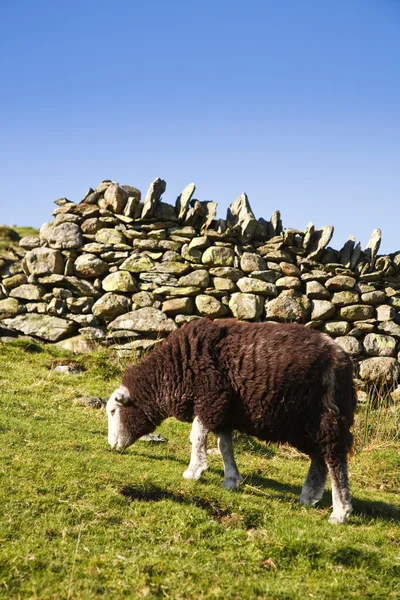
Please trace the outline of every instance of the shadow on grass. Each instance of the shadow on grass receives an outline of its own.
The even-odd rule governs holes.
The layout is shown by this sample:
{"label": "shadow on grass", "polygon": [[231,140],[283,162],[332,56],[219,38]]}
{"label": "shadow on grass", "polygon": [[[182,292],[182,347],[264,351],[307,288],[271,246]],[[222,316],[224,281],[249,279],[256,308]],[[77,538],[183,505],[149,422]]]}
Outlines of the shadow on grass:
{"label": "shadow on grass", "polygon": [[132,501],[151,502],[158,502],[164,500],[171,500],[179,504],[184,504],[190,506],[194,505],[208,512],[209,515],[220,521],[231,514],[231,508],[222,506],[217,500],[208,498],[201,498],[194,496],[187,496],[183,494],[164,489],[151,485],[145,489],[132,486],[125,486],[119,491],[122,495]]}

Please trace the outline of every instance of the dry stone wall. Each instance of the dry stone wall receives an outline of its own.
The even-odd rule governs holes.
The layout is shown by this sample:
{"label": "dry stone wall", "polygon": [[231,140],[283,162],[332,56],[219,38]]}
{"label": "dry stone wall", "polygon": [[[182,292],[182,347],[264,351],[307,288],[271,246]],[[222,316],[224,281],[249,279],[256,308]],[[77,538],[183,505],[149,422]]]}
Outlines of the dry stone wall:
{"label": "dry stone wall", "polygon": [[54,220],[41,226],[39,237],[26,237],[20,240],[20,249],[0,258],[0,334],[5,339],[16,332],[51,342],[58,342],[72,349],[84,349],[96,343],[107,343],[122,352],[143,351],[184,323],[205,316],[213,318],[233,317],[247,320],[296,321],[326,333],[354,357],[361,379],[395,383],[400,374],[400,253],[378,256],[381,237],[380,229],[375,229],[365,250],[351,236],[340,251],[328,246],[333,233],[333,226],[316,228],[311,222],[304,232],[283,227],[279,212],[275,212],[269,221],[254,216],[246,195],[242,194],[229,208],[226,219],[217,219],[217,204],[194,199],[195,187],[192,183],[184,189],[173,206],[160,200],[166,188],[165,180],[155,179],[143,200],[139,189],[109,181],[89,189],[81,203],[74,203],[64,198],[56,201]]}

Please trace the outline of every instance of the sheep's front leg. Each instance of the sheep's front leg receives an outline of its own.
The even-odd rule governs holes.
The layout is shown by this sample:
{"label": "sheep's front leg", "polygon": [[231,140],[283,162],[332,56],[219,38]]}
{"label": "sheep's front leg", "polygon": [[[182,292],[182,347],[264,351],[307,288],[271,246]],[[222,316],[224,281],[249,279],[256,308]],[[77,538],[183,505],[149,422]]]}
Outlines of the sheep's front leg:
{"label": "sheep's front leg", "polygon": [[241,481],[241,477],[234,458],[232,442],[232,438],[230,433],[216,433],[218,443],[218,447],[222,456],[224,467],[224,479],[223,486],[227,489],[233,489],[239,487]]}
{"label": "sheep's front leg", "polygon": [[311,464],[307,476],[303,485],[302,492],[299,499],[302,504],[311,506],[316,503],[322,498],[325,488],[327,477],[327,473],[328,469],[322,456],[317,455],[311,457]]}
{"label": "sheep's front leg", "polygon": [[327,460],[327,463],[331,479],[333,511],[329,519],[330,523],[338,524],[339,523],[346,523],[352,511],[352,507],[348,481],[347,466],[347,459],[345,456],[340,462]]}
{"label": "sheep's front leg", "polygon": [[201,422],[197,416],[193,422],[190,437],[190,441],[192,445],[190,464],[187,470],[183,474],[184,479],[192,479],[196,480],[200,478],[203,472],[208,468],[206,448],[207,448],[207,439],[208,431]]}

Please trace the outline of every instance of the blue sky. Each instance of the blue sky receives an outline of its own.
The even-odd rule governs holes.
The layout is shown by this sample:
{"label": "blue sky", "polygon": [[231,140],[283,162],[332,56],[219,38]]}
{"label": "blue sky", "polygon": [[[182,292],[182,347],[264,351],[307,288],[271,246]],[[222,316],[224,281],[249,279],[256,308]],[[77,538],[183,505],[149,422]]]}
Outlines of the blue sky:
{"label": "blue sky", "polygon": [[329,224],[336,226],[332,245],[338,249],[352,233],[365,246],[374,227],[381,227],[383,234],[381,253],[400,250],[400,2],[396,0],[202,0],[113,0],[70,0],[64,3],[45,0],[5,0],[0,3],[1,36],[0,41],[0,223],[38,225],[51,219],[54,199],[64,196],[79,202],[88,188],[107,178],[133,185],[145,192],[151,181],[159,176],[167,181],[166,201],[174,202],[183,187],[194,180],[198,199],[219,201],[219,217],[225,217],[227,206],[245,190],[257,217],[269,218],[274,210],[281,210],[284,226],[304,229],[310,220],[318,226]]}

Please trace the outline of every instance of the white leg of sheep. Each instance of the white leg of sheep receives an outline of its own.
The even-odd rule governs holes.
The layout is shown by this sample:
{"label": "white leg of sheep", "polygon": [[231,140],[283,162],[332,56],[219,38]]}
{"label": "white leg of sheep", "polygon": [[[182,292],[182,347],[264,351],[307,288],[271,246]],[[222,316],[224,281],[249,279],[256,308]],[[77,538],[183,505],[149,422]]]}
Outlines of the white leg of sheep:
{"label": "white leg of sheep", "polygon": [[239,487],[241,481],[241,477],[234,458],[231,433],[217,433],[216,435],[218,443],[218,447],[221,453],[224,466],[224,479],[223,486],[227,489],[233,489]]}
{"label": "white leg of sheep", "polygon": [[311,459],[311,464],[303,486],[301,494],[299,499],[302,504],[311,506],[318,502],[322,497],[325,489],[328,469],[322,456],[313,456]]}
{"label": "white leg of sheep", "polygon": [[331,464],[328,463],[328,467],[330,475],[332,488],[332,495],[333,511],[329,520],[332,523],[346,523],[348,518],[352,512],[352,508],[351,499],[348,482],[347,465],[346,458],[341,463]]}
{"label": "white leg of sheep", "polygon": [[200,478],[203,472],[208,468],[207,459],[207,439],[208,431],[201,422],[197,416],[193,422],[190,437],[190,441],[192,445],[191,456],[190,463],[187,470],[183,474],[184,479],[192,479],[196,480]]}

